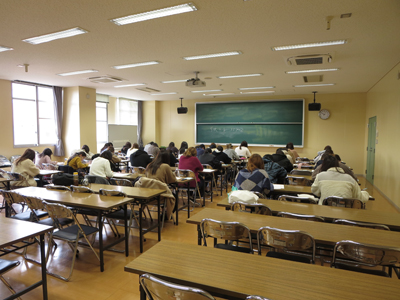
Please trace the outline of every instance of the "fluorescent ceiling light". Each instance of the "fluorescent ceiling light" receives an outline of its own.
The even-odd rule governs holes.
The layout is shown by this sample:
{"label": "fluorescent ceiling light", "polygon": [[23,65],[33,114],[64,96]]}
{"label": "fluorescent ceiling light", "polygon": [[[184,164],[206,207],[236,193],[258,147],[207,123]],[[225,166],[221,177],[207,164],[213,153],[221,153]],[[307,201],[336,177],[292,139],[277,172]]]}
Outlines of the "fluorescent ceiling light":
{"label": "fluorescent ceiling light", "polygon": [[74,75],[83,74],[87,73],[98,72],[98,70],[81,70],[83,71],[78,71],[63,73],[57,74],[55,75],[63,76],[67,76]]}
{"label": "fluorescent ceiling light", "polygon": [[328,84],[318,84],[302,85],[293,85],[293,87],[308,87],[323,86],[332,86],[336,84],[330,83]]}
{"label": "fluorescent ceiling light", "polygon": [[177,92],[171,92],[169,93],[159,93],[149,94],[152,95],[168,95],[177,94]]}
{"label": "fluorescent ceiling light", "polygon": [[25,39],[23,41],[34,45],[52,41],[58,39],[70,37],[77,35],[88,33],[89,32],[85,30],[78,27],[74,27],[76,28],[69,29],[62,31],[44,35],[31,38]]}
{"label": "fluorescent ceiling light", "polygon": [[138,86],[142,86],[146,84],[143,83],[139,83],[135,84],[129,84],[123,85],[113,86],[116,88],[129,87]]}
{"label": "fluorescent ceiling light", "polygon": [[218,89],[216,90],[202,90],[190,91],[193,93],[197,93],[212,92],[218,92],[223,91],[222,89]]}
{"label": "fluorescent ceiling light", "polygon": [[202,55],[187,57],[183,57],[184,60],[192,60],[203,59],[210,58],[221,57],[228,56],[239,55],[243,53],[239,51],[233,51],[231,52],[218,53],[214,54]]}
{"label": "fluorescent ceiling light", "polygon": [[0,46],[0,52],[8,51],[11,50],[15,50],[13,48],[2,46]]}
{"label": "fluorescent ceiling light", "polygon": [[183,79],[185,80],[179,80],[165,81],[161,81],[161,83],[176,83],[183,82],[187,82],[187,79]]}
{"label": "fluorescent ceiling light", "polygon": [[337,68],[334,68],[330,69],[322,69],[306,70],[290,71],[285,71],[285,73],[290,74],[304,73],[321,72],[336,71],[340,70]]}
{"label": "fluorescent ceiling light", "polygon": [[272,86],[268,87],[258,87],[242,88],[238,88],[238,90],[249,90],[264,89],[268,89],[275,88],[275,86]]}
{"label": "fluorescent ceiling light", "polygon": [[227,95],[231,95],[235,93],[219,93],[217,94],[203,94],[203,96],[218,96]]}
{"label": "fluorescent ceiling light", "polygon": [[261,76],[264,74],[258,73],[255,74],[250,74],[238,75],[222,76],[218,76],[216,77],[222,79],[233,78],[246,77]]}
{"label": "fluorescent ceiling light", "polygon": [[135,67],[151,65],[159,64],[161,62],[155,61],[151,61],[147,62],[138,63],[123,65],[113,66],[113,68],[118,69],[132,68]]}
{"label": "fluorescent ceiling light", "polygon": [[239,92],[242,94],[262,94],[269,93],[273,93],[276,91],[254,91],[252,92]]}
{"label": "fluorescent ceiling light", "polygon": [[171,7],[155,10],[137,14],[127,16],[110,20],[112,22],[118,25],[124,25],[144,21],[152,19],[164,17],[183,13],[195,11],[198,9],[191,3],[187,3],[185,4],[179,5]]}
{"label": "fluorescent ceiling light", "polygon": [[336,40],[338,41],[319,42],[303,44],[290,45],[286,46],[280,46],[270,48],[274,51],[287,50],[288,50],[304,48],[308,48],[325,46],[340,45],[347,43],[347,40]]}

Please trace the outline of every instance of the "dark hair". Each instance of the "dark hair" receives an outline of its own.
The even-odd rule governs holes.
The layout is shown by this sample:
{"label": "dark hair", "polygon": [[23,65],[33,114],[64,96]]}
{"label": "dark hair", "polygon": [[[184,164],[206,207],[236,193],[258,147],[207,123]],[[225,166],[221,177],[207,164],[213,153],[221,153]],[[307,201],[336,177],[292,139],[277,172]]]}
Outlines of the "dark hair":
{"label": "dark hair", "polygon": [[139,145],[137,143],[133,143],[130,149],[139,149]]}
{"label": "dark hair", "polygon": [[328,157],[329,156],[333,155],[333,153],[330,153],[326,151],[321,157],[321,159],[322,161]]}
{"label": "dark hair", "polygon": [[247,166],[247,170],[251,172],[252,172],[256,169],[264,169],[264,164],[263,160],[259,154],[253,154],[248,160]]}
{"label": "dark hair", "polygon": [[240,147],[245,146],[243,147],[248,147],[248,143],[246,141],[242,141],[239,147],[239,149],[243,149]]}
{"label": "dark hair", "polygon": [[294,146],[292,142],[288,143],[287,142],[286,148],[289,149],[293,150],[294,148]]}
{"label": "dark hair", "polygon": [[155,147],[158,147],[158,144],[156,143],[151,144]]}
{"label": "dark hair", "polygon": [[90,151],[89,147],[87,145],[83,145],[82,148],[86,153],[89,153]]}
{"label": "dark hair", "polygon": [[115,150],[113,146],[109,146],[107,150],[111,152],[112,154],[116,151]]}
{"label": "dark hair", "polygon": [[229,142],[226,146],[227,149],[231,149],[232,148],[232,144],[230,143]]}
{"label": "dark hair", "polygon": [[26,149],[24,153],[23,153],[21,157],[16,160],[15,165],[17,165],[23,161],[29,159],[33,162],[34,162],[36,154],[34,150],[27,148],[29,149]]}
{"label": "dark hair", "polygon": [[221,152],[223,151],[223,148],[220,144],[218,147],[217,145],[217,150]]}
{"label": "dark hair", "polygon": [[211,149],[216,148],[216,144],[215,143],[211,143],[210,146]]}
{"label": "dark hair", "polygon": [[112,159],[112,153],[108,150],[103,151],[100,155],[100,157],[104,158],[111,161]]}
{"label": "dark hair", "polygon": [[45,148],[42,153],[39,154],[39,158],[41,158],[47,155],[48,156],[51,158],[51,156],[53,153],[51,149],[49,148]]}
{"label": "dark hair", "polygon": [[341,159],[339,155],[337,154],[335,154],[335,157],[338,161],[339,163],[341,160]]}
{"label": "dark hair", "polygon": [[[328,155],[323,161],[322,165],[321,166],[321,172],[326,171],[331,168],[334,167],[335,167],[338,172],[341,172],[338,170],[339,164],[339,163],[337,159],[333,156],[332,155]],[[343,173],[342,171],[341,173]]]}
{"label": "dark hair", "polygon": [[133,145],[128,141],[129,142],[125,142],[127,143],[122,147],[128,149],[129,148]]}
{"label": "dark hair", "polygon": [[211,153],[212,151],[212,149],[210,148],[206,148],[204,152],[207,153]]}
{"label": "dark hair", "polygon": [[283,149],[277,149],[276,154],[279,154],[287,156],[285,154],[282,150]]}
{"label": "dark hair", "polygon": [[332,146],[327,145],[324,149],[325,150],[329,150],[333,152],[333,151],[331,147]]}
{"label": "dark hair", "polygon": [[158,154],[148,166],[147,165],[146,172],[148,172],[152,175],[155,175],[157,171],[163,163],[166,164],[170,165],[170,153],[166,151],[160,151]]}
{"label": "dark hair", "polygon": [[67,162],[67,165],[69,165],[69,162],[74,158],[81,155],[81,156],[85,157],[87,156],[85,152],[83,151],[79,152],[77,152],[71,156],[70,157]]}
{"label": "dark hair", "polygon": [[184,153],[183,156],[188,157],[197,157],[197,152],[195,148],[193,147],[188,148]]}
{"label": "dark hair", "polygon": [[188,143],[186,141],[182,141],[180,148],[180,150],[183,149],[188,149]]}
{"label": "dark hair", "polygon": [[102,148],[100,152],[101,152],[106,149],[110,146],[112,146],[112,143],[107,142],[106,144],[105,142],[105,144]]}
{"label": "dark hair", "polygon": [[175,145],[174,142],[170,142],[168,148],[172,148],[176,146]]}
{"label": "dark hair", "polygon": [[200,144],[199,147],[200,148],[205,149],[205,145],[204,144]]}

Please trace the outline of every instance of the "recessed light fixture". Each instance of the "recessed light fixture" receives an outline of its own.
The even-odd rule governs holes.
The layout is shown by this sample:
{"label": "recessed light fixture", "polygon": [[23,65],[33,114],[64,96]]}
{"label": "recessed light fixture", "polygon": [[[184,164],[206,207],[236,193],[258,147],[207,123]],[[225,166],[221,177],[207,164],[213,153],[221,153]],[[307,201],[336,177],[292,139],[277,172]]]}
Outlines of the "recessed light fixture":
{"label": "recessed light fixture", "polygon": [[186,79],[182,80],[178,80],[166,81],[161,81],[161,83],[174,83],[185,82],[188,80]]}
{"label": "recessed light fixture", "polygon": [[331,86],[335,85],[334,83],[331,83],[327,84],[318,84],[302,85],[293,85],[293,87],[309,87],[324,86]]}
{"label": "recessed light fixture", "polygon": [[289,71],[285,71],[285,73],[290,74],[304,73],[321,72],[336,71],[340,70],[337,68],[333,68],[329,69],[322,69],[306,70]]}
{"label": "recessed light fixture", "polygon": [[13,50],[15,50],[13,48],[2,46],[0,46],[0,52],[8,51]]}
{"label": "recessed light fixture", "polygon": [[129,87],[138,86],[142,86],[146,84],[143,83],[139,83],[135,84],[129,84],[123,85],[113,86],[116,88]]}
{"label": "recessed light fixture", "polygon": [[220,89],[217,89],[215,90],[202,90],[190,91],[193,93],[197,93],[212,92],[219,92],[224,90]]}
{"label": "recessed light fixture", "polygon": [[203,96],[216,96],[231,95],[235,93],[219,93],[217,94],[203,94]]}
{"label": "recessed light fixture", "polygon": [[118,69],[132,68],[136,67],[152,65],[159,64],[161,63],[157,61],[147,61],[149,62],[144,62],[131,64],[123,65],[113,66],[113,68]]}
{"label": "recessed light fixture", "polygon": [[93,70],[93,69],[91,70],[86,70],[78,71],[63,73],[57,74],[55,75],[64,76],[68,76],[82,74],[96,72],[98,72],[98,70]]}
{"label": "recessed light fixture", "polygon": [[251,92],[240,92],[240,94],[262,94],[271,93],[275,93],[275,91],[253,91]]}
{"label": "recessed light fixture", "polygon": [[223,79],[232,78],[247,77],[261,76],[264,75],[260,73],[257,73],[253,74],[248,74],[238,75],[222,76],[217,76],[217,78]]}
{"label": "recessed light fixture", "polygon": [[202,55],[186,57],[183,57],[184,60],[192,60],[203,59],[210,58],[221,57],[228,56],[239,55],[243,53],[239,51],[232,51],[230,52],[218,53],[212,54]]}
{"label": "recessed light fixture", "polygon": [[149,95],[168,95],[177,94],[177,92],[171,92],[169,93],[153,93]]}
{"label": "recessed light fixture", "polygon": [[187,3],[183,4],[166,8],[155,10],[137,14],[126,16],[109,20],[117,25],[124,25],[144,21],[152,19],[164,17],[183,13],[195,11],[198,9],[191,3]]}
{"label": "recessed light fixture", "polygon": [[347,43],[347,40],[338,40],[336,41],[320,42],[301,44],[292,45],[284,46],[280,46],[270,48],[274,51],[287,50],[288,50],[304,48],[308,48],[325,46],[340,45]]}
{"label": "recessed light fixture", "polygon": [[275,88],[275,86],[272,86],[268,87],[258,87],[242,88],[238,88],[238,90],[249,90],[264,89],[268,89]]}
{"label": "recessed light fixture", "polygon": [[88,33],[89,32],[79,27],[75,27],[75,28],[68,29],[66,30],[53,33],[39,36],[26,39],[22,40],[23,41],[34,45],[52,41],[58,39],[60,39],[74,36],[86,33]]}

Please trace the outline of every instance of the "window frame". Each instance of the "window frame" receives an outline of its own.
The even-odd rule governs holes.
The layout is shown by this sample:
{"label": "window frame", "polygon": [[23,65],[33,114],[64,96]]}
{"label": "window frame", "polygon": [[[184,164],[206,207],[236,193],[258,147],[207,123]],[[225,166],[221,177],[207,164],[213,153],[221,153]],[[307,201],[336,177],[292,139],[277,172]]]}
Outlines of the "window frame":
{"label": "window frame", "polygon": [[[96,145],[97,147],[98,148],[100,143],[104,145],[104,144],[108,142],[108,107],[109,103],[107,102],[100,101],[96,101]],[[106,125],[107,131],[107,140],[103,142],[104,141],[98,141],[97,138],[97,131],[99,127],[97,124],[99,122],[105,122],[107,126]],[[97,116],[97,103],[100,103],[105,104],[106,116],[106,121],[98,121]],[[97,150],[97,152],[100,152],[101,147],[98,149]]]}

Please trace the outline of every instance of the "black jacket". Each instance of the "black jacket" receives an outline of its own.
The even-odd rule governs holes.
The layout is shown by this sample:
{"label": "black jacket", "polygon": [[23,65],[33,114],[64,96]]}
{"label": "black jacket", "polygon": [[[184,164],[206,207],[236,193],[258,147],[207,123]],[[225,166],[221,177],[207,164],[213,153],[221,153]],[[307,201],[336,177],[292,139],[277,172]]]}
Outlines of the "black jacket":
{"label": "black jacket", "polygon": [[170,165],[171,167],[175,167],[175,165],[178,161],[179,162],[172,152],[168,152],[170,153]]}
{"label": "black jacket", "polygon": [[213,169],[221,170],[221,164],[220,162],[213,154],[209,153],[205,153],[198,157],[200,161],[201,164],[206,164],[210,165]]}
{"label": "black jacket", "polygon": [[267,154],[262,158],[266,158],[273,161],[277,163],[285,169],[288,173],[292,170],[293,170],[293,166],[286,156],[287,155],[281,154]]}
{"label": "black jacket", "polygon": [[220,161],[221,161],[225,164],[227,164],[231,163],[231,159],[226,153],[222,152],[218,152],[214,151],[212,154]]}
{"label": "black jacket", "polygon": [[140,166],[146,168],[147,166],[151,161],[151,159],[147,152],[140,150],[138,150],[131,154],[130,158],[131,166]]}

